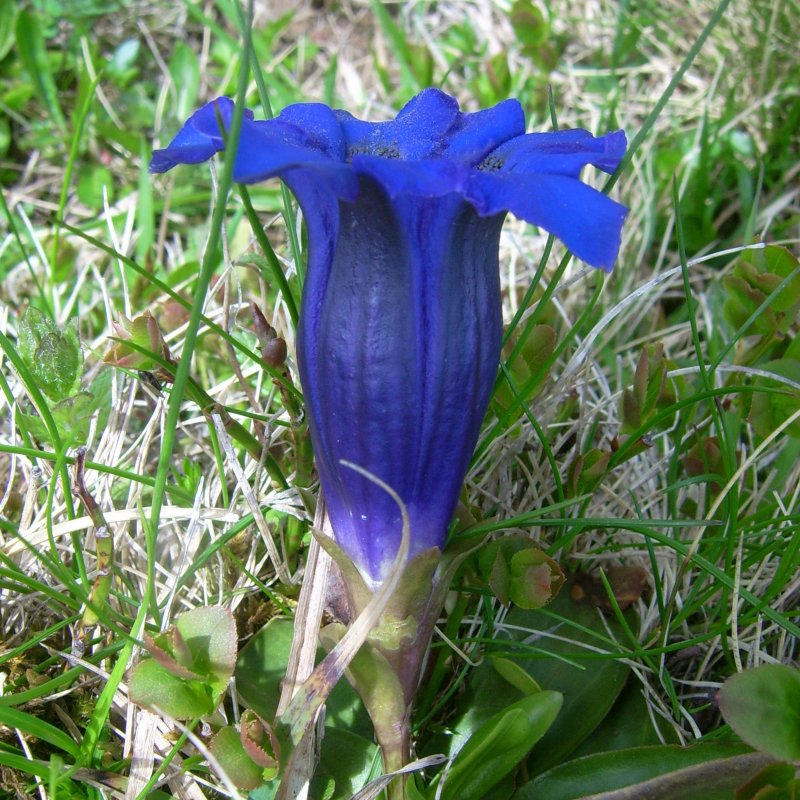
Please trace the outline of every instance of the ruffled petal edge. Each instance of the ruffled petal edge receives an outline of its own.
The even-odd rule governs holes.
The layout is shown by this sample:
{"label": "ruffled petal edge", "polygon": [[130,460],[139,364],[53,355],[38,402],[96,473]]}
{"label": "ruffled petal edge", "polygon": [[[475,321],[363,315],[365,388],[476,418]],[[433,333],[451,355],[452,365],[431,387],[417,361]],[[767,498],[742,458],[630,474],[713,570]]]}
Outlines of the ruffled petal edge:
{"label": "ruffled petal edge", "polygon": [[478,212],[485,216],[508,212],[558,237],[574,255],[594,267],[610,272],[619,250],[622,226],[628,212],[626,207],[577,179],[565,175],[537,174],[518,175],[511,173],[495,172],[489,173],[473,172],[467,194]]}

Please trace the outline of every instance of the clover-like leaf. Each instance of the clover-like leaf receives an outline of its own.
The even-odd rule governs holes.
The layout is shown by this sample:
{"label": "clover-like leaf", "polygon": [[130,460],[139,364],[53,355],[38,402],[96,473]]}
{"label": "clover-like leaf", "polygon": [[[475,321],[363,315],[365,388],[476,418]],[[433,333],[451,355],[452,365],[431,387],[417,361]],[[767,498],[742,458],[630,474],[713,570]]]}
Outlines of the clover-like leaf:
{"label": "clover-like leaf", "polygon": [[[733,273],[724,279],[727,296],[723,308],[724,316],[731,325],[738,329],[745,325],[763,304],[768,304],[750,323],[747,333],[769,336],[776,334],[786,334],[800,311],[800,264],[795,256],[785,248],[775,245],[770,245],[761,249],[745,251],[736,262]],[[788,278],[788,283],[779,289],[780,285]]]}
{"label": "clover-like leaf", "polygon": [[[377,745],[369,739],[338,727],[327,727],[325,733],[320,756],[320,762],[312,784],[312,797],[323,797],[328,786],[333,783],[335,790],[331,797],[351,797],[368,783],[380,758]],[[415,796],[410,792],[409,800]],[[319,791],[313,792],[318,785]]]}
{"label": "clover-like leaf", "polygon": [[558,563],[537,547],[528,536],[510,535],[493,540],[479,550],[476,556],[478,571],[504,606],[512,602],[523,608],[540,608],[556,596],[564,582],[564,575]]}
{"label": "clover-like leaf", "polygon": [[149,310],[145,310],[142,314],[130,319],[122,315],[119,322],[113,323],[115,342],[104,356],[104,362],[120,367],[141,371],[155,371],[161,377],[166,379],[168,375],[159,361],[172,362],[171,355],[157,322]]}
{"label": "clover-like leaf", "polygon": [[93,393],[86,391],[81,391],[56,403],[51,410],[52,415],[63,441],[74,447],[82,445],[86,443],[93,414],[98,410],[98,399]]}
{"label": "clover-like leaf", "polygon": [[514,554],[510,561],[509,595],[512,602],[524,609],[534,609],[543,607],[557,595],[565,581],[565,576],[558,563],[543,551],[534,547],[529,547]]}
{"label": "clover-like leaf", "polygon": [[[759,366],[761,371],[775,374],[776,380],[762,375],[755,379],[754,385],[776,391],[753,391],[749,409],[748,418],[757,434],[763,439],[800,408],[800,392],[785,382],[777,379],[782,377],[796,383],[800,374],[800,360],[787,358],[770,361]],[[796,420],[786,428],[787,435],[800,439],[800,421]]]}
{"label": "clover-like leaf", "polygon": [[224,689],[233,673],[236,664],[237,650],[237,635],[235,621],[230,611],[218,606],[208,606],[194,609],[179,616],[176,620],[175,625],[191,655],[191,668],[199,674],[210,678]]}
{"label": "clover-like leaf", "polygon": [[623,423],[620,432],[625,435],[631,434],[655,416],[663,408],[675,402],[676,394],[667,376],[671,363],[666,356],[663,343],[659,342],[643,347],[634,375],[633,387],[624,389],[622,399],[622,413]]}
{"label": "clover-like leaf", "polygon": [[569,495],[574,496],[591,492],[595,490],[606,473],[611,456],[611,452],[601,450],[597,448],[593,448],[584,454],[579,454],[574,457],[568,468],[566,487]]}
{"label": "clover-like leaf", "polygon": [[145,646],[153,658],[164,668],[178,677],[188,680],[202,680],[202,676],[192,669],[193,663],[191,652],[176,627],[172,626],[166,630],[153,637],[148,634],[143,635]]}
{"label": "clover-like leaf", "polygon": [[[211,713],[216,707],[234,671],[237,653],[237,638],[235,622],[230,612],[224,608],[213,606],[194,609],[179,616],[174,625],[153,637],[145,635],[145,643],[154,660],[142,662],[135,670],[132,679],[136,688],[135,701],[147,706],[157,706],[175,718],[186,718]],[[166,676],[163,691],[152,685],[159,674]],[[184,709],[189,707],[202,712],[184,716]],[[174,710],[180,706],[181,717]]]}
{"label": "clover-like leaf", "polygon": [[240,735],[242,746],[250,758],[263,769],[277,773],[280,757],[280,746],[272,726],[260,717],[253,711],[248,709],[242,715],[240,722]]}
{"label": "clover-like leaf", "polygon": [[[275,616],[247,644],[240,653],[235,671],[237,691],[242,704],[252,709],[263,719],[272,720],[275,715],[281,691],[281,682],[286,673],[293,634],[293,621]],[[372,726],[360,699],[347,681],[340,681],[334,689],[326,705],[326,725],[339,728],[344,728],[368,738],[372,732]],[[318,661],[324,654],[324,650],[318,648]]]}
{"label": "clover-like leaf", "polygon": [[210,714],[216,709],[217,703],[208,684],[201,681],[188,681],[173,674],[155,660],[148,659],[138,664],[132,673],[129,683],[129,693],[133,702],[180,720],[199,718]]}

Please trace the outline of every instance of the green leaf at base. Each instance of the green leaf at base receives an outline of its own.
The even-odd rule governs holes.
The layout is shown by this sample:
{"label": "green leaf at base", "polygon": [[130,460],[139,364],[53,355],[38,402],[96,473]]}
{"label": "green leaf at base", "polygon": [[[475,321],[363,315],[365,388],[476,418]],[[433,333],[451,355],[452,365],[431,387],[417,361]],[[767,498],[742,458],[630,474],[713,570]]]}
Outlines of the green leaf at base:
{"label": "green leaf at base", "polygon": [[721,711],[725,720],[741,738],[753,747],[769,754],[778,759],[790,761],[800,760],[800,670],[784,665],[765,665],[736,674],[725,682],[718,696]]}

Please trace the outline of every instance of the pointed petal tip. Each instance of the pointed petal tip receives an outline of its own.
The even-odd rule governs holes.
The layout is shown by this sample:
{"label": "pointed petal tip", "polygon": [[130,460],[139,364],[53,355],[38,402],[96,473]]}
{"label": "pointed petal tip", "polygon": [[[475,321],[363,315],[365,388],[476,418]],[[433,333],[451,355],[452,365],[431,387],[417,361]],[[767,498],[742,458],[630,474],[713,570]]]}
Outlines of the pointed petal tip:
{"label": "pointed petal tip", "polygon": [[148,169],[149,174],[159,174],[164,173],[174,167],[176,162],[169,156],[166,149],[161,149],[153,151]]}
{"label": "pointed petal tip", "polygon": [[624,157],[627,150],[628,143],[626,134],[624,130],[619,129],[608,133],[600,138],[603,143],[603,152],[602,156],[592,163],[599,169],[610,174],[614,172]]}

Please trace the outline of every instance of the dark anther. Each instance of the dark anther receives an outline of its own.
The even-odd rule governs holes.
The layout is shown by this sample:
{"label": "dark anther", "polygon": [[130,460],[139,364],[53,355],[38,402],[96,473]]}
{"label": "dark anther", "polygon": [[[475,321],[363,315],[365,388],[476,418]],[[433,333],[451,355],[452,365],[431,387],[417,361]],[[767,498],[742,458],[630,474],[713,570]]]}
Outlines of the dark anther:
{"label": "dark anther", "polygon": [[503,168],[506,162],[502,159],[490,154],[477,165],[477,169],[484,171],[497,171]]}

